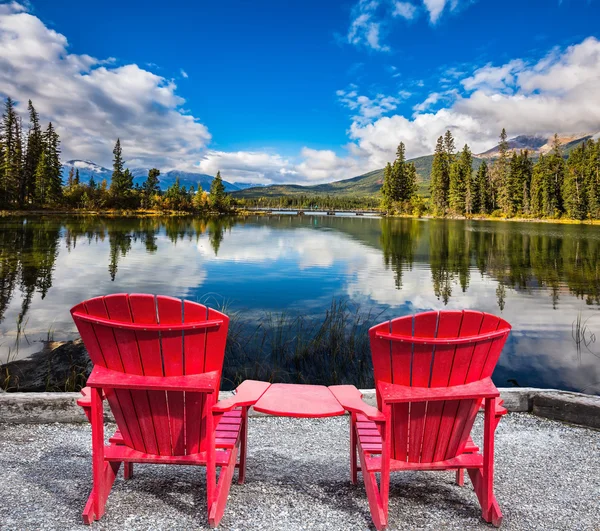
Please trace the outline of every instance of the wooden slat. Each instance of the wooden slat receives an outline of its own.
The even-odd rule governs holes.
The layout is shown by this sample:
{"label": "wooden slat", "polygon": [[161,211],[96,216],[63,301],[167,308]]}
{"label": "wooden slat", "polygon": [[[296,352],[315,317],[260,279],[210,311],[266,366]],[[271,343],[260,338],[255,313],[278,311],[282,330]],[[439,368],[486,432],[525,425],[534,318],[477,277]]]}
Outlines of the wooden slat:
{"label": "wooden slat", "polygon": [[[448,400],[444,405],[436,446],[434,453],[433,460],[438,461],[444,459],[447,451],[450,438],[454,428],[455,421],[459,406],[459,400]],[[474,342],[456,346],[452,367],[448,381],[449,386],[463,385],[465,381],[471,361],[474,348]],[[484,313],[464,310],[459,336],[473,336],[479,333]]]}
{"label": "wooden slat", "polygon": [[359,413],[371,420],[385,421],[385,417],[378,409],[363,402],[361,393],[352,385],[337,385],[328,387],[329,391],[333,394],[341,406],[347,411],[355,413]]}
{"label": "wooden slat", "polygon": [[[185,453],[192,454],[200,452],[203,428],[206,424],[205,395],[201,393],[195,393],[185,392],[185,410],[186,434]],[[184,374],[200,374],[205,371],[206,330],[184,332]],[[184,322],[195,322],[207,320],[207,308],[202,305],[184,300],[183,307]]]}
{"label": "wooden slat", "polygon": [[[131,395],[144,444],[146,452],[157,454],[158,448],[147,391],[132,391]],[[127,374],[138,375],[144,375],[139,352],[137,339],[134,331],[122,329],[115,329],[114,333],[124,370]],[[127,294],[105,296],[105,303],[109,319],[132,322],[128,298]]]}
{"label": "wooden slat", "polygon": [[[168,456],[172,455],[171,441],[166,392],[162,391],[149,391],[148,396],[152,413],[159,454],[163,456]],[[137,331],[136,335],[140,353],[140,358],[144,374],[148,376],[164,376],[159,333],[155,331]],[[134,322],[146,324],[157,323],[156,303],[154,296],[143,294],[133,294],[128,298]]]}
{"label": "wooden slat", "polygon": [[110,389],[151,390],[165,390],[171,392],[183,392],[188,390],[193,392],[210,393],[216,393],[218,390],[218,375],[216,371],[208,373],[194,374],[183,376],[143,376],[123,373],[118,371],[113,371],[99,366],[95,366],[88,380],[89,387],[98,387]]}
{"label": "wooden slat", "polygon": [[471,399],[491,397],[499,397],[499,392],[489,377],[484,379],[464,385],[450,386],[446,388],[413,387],[391,384],[383,382],[379,383],[377,389],[385,401],[391,403],[406,403],[434,401],[455,400]]}
{"label": "wooden slat", "polygon": [[[128,445],[140,451],[146,451],[130,391],[126,390],[118,391],[109,390],[105,393],[116,421],[119,426]],[[95,334],[103,354],[106,368],[116,371],[123,372],[123,365],[113,331],[107,328],[92,325]],[[88,314],[105,318],[109,318],[103,296],[88,300],[85,304]]]}
{"label": "wooden slat", "polygon": [[[410,412],[409,442],[408,461],[412,462],[416,462],[420,461],[421,451],[423,440],[427,403],[411,403]],[[411,374],[411,386],[426,387],[429,385],[433,355],[433,345],[429,344],[415,344],[413,347],[413,354]],[[414,335],[421,337],[435,337],[437,326],[438,316],[438,312],[427,312],[416,315],[414,321]]]}
{"label": "wooden slat", "polygon": [[[424,430],[425,435],[421,455],[421,462],[432,462],[441,422],[445,402],[429,402],[427,406],[427,417]],[[455,351],[455,345],[436,345],[432,365],[430,387],[447,387]],[[452,338],[457,337],[459,333],[463,315],[463,311],[444,311],[439,314],[437,333],[437,338]]]}
{"label": "wooden slat", "polygon": [[[204,452],[192,455],[176,456],[158,456],[137,451],[126,446],[111,446],[105,447],[105,459],[108,461],[120,461],[138,463],[161,464],[198,465],[206,465],[206,453]],[[216,452],[216,466],[225,466],[230,462],[231,450],[221,450]]]}
{"label": "wooden slat", "polygon": [[[410,418],[408,404],[401,404],[392,406],[391,420],[392,418],[392,457],[401,460],[406,460],[408,455],[409,430]],[[391,342],[381,339],[378,341],[385,341],[390,345],[392,369],[392,376],[390,382],[402,385],[410,385],[410,380],[412,357],[412,345],[405,343]],[[412,335],[413,329],[413,316],[401,317],[390,322],[390,332],[394,334]]]}
{"label": "wooden slat", "polygon": [[[167,392],[167,399],[171,437],[173,455],[185,455],[185,425],[184,392]],[[163,361],[165,376],[183,376],[184,361],[183,356],[183,335],[181,330],[160,332]],[[157,304],[158,322],[163,325],[182,323],[182,300],[164,296],[156,297]]]}

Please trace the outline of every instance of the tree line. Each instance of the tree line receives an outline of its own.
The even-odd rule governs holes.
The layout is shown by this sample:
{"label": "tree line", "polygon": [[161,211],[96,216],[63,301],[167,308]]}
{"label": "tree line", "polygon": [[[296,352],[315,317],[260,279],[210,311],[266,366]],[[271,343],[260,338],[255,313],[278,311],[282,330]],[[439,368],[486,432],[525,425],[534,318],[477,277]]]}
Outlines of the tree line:
{"label": "tree line", "polygon": [[113,152],[113,169],[110,186],[105,179],[98,183],[92,176],[87,184],[81,182],[78,168],[71,167],[67,180],[63,186],[60,139],[51,121],[43,128],[38,113],[30,99],[28,103],[29,123],[26,132],[21,118],[16,111],[14,101],[9,97],[5,102],[0,125],[0,208],[12,209],[25,208],[79,208],[88,210],[103,209],[147,209],[189,211],[228,211],[231,207],[231,198],[227,195],[219,171],[211,185],[210,194],[200,188],[196,191],[192,185],[188,188],[179,184],[178,178],[164,193],[159,186],[160,170],[151,168],[143,185],[134,184],[133,174],[125,167],[120,140],[117,139]]}
{"label": "tree line", "polygon": [[396,160],[385,167],[382,189],[382,208],[391,213],[395,212],[421,214],[425,209],[435,216],[453,215],[457,216],[488,215],[500,217],[563,218],[578,220],[600,219],[600,140],[587,140],[577,146],[565,157],[558,135],[554,135],[551,150],[535,159],[529,150],[510,151],[506,130],[502,129],[498,146],[498,156],[489,163],[483,160],[477,170],[473,170],[473,155],[467,143],[461,151],[457,152],[454,139],[450,131],[439,137],[434,152],[430,177],[430,197],[428,202],[417,194],[415,165],[405,160],[405,148],[403,142],[399,144]]}

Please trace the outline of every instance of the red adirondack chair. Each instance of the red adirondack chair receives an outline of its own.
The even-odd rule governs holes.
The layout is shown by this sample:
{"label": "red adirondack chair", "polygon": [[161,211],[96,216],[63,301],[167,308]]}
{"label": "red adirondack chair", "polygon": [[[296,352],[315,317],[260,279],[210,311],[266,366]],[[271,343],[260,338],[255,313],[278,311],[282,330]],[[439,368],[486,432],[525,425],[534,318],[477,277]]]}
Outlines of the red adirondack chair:
{"label": "red adirondack chair", "polygon": [[[238,480],[242,484],[245,473],[247,426],[247,407],[230,407],[228,412],[214,414],[212,408],[218,397],[229,319],[226,315],[197,303],[167,297],[139,294],[117,294],[88,300],[73,307],[71,313],[94,366],[79,403],[84,409],[92,426],[92,458],[93,488],[83,513],[84,522],[89,524],[103,516],[106,502],[120,466],[123,462],[125,479],[132,477],[134,463],[206,465],[209,524],[216,526],[222,518],[234,468],[239,467]],[[104,441],[103,399],[108,401],[118,428],[106,447]],[[217,467],[220,471],[217,484]]]}
{"label": "red adirondack chair", "polygon": [[[376,385],[378,409],[369,406],[360,400],[360,393],[351,386],[338,386],[334,393],[343,406],[351,411],[351,480],[356,485],[358,469],[362,472],[372,517],[377,530],[387,527],[389,482],[390,471],[409,470],[456,470],[456,482],[462,486],[464,469],[468,471],[482,510],[483,519],[499,527],[502,515],[493,491],[494,451],[494,432],[501,416],[506,413],[499,398],[499,392],[490,379],[511,328],[506,321],[490,314],[471,311],[439,311],[398,318],[373,327],[369,332]],[[484,401],[484,446],[482,454],[469,435],[482,401]],[[380,473],[379,487],[375,474]],[[360,468],[355,459],[358,451]]]}

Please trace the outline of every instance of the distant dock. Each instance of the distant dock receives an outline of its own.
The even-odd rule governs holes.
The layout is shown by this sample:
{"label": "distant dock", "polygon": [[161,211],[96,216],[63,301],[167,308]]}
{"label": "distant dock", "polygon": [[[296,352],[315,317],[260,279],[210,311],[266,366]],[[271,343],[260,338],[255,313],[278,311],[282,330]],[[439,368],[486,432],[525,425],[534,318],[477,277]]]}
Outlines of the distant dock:
{"label": "distant dock", "polygon": [[384,212],[378,210],[340,209],[309,209],[287,208],[254,207],[253,207],[249,207],[244,209],[251,212],[275,214],[302,215],[315,215],[338,216],[349,216],[353,215],[358,216],[385,216]]}

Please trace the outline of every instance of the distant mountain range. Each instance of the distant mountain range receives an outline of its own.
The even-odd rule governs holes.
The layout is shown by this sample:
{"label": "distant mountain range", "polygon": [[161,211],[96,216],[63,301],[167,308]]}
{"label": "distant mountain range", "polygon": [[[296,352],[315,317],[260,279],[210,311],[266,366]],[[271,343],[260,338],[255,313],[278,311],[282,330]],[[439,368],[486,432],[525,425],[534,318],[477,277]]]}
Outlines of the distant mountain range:
{"label": "distant mountain range", "polygon": [[[264,186],[255,184],[223,181],[226,191],[239,198],[276,197],[294,195],[307,195],[366,196],[378,194],[383,182],[383,169],[378,169],[355,177],[319,185],[307,186],[291,184],[281,184]],[[214,176],[199,173],[170,170],[159,176],[161,190],[166,190],[179,177],[180,184],[188,187],[192,184],[197,190],[199,186],[208,192]],[[538,135],[522,135],[508,140],[510,151],[528,150],[535,160],[540,154],[548,153],[552,148],[553,137]],[[69,160],[63,166],[63,179],[66,183],[70,167],[79,168],[81,182],[87,183],[92,175],[99,185],[104,178],[110,184],[112,171],[89,160]],[[429,192],[429,184],[433,155],[428,155],[409,160],[416,165],[419,191],[426,196]],[[567,156],[570,151],[586,140],[600,138],[600,133],[583,133],[579,134],[564,134],[559,137],[562,145],[563,155]],[[498,156],[498,146],[473,156],[473,167],[475,172],[484,160],[493,159]],[[148,169],[142,168],[133,168],[134,183],[141,185],[147,177]]]}
{"label": "distant mountain range", "polygon": [[[306,195],[365,196],[378,194],[383,183],[383,168],[352,178],[320,185],[307,186],[293,185],[272,185],[259,188],[249,188],[232,193],[233,197],[242,198],[275,197],[293,195]],[[549,152],[552,148],[553,137],[537,135],[526,136],[522,135],[508,140],[510,152],[527,149],[531,154],[536,160],[540,155]],[[428,195],[430,176],[433,159],[433,154],[408,160],[416,165],[417,179],[420,194]],[[563,156],[567,156],[570,151],[583,142],[592,138],[600,138],[600,133],[583,133],[558,136],[562,145]],[[498,149],[496,145],[495,147],[484,152],[473,156],[473,168],[476,172],[484,159],[492,159],[498,156]]]}
{"label": "distant mountain range", "polygon": [[[88,160],[73,159],[66,162],[62,167],[63,182],[67,181],[71,167],[79,170],[80,182],[87,184],[92,176],[98,185],[105,179],[110,186],[112,171],[109,169]],[[199,186],[205,191],[209,191],[213,178],[214,177],[206,174],[175,170],[171,170],[160,174],[159,179],[160,189],[165,190],[175,182],[178,177],[181,185],[187,188],[192,185],[199,190]],[[226,192],[240,191],[251,187],[255,188],[260,187],[260,185],[249,183],[243,183],[223,181]],[[141,184],[146,180],[149,169],[143,168],[129,168],[134,177],[134,184]]]}

